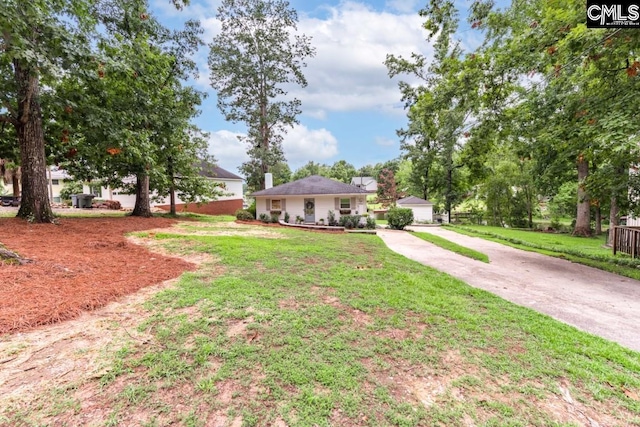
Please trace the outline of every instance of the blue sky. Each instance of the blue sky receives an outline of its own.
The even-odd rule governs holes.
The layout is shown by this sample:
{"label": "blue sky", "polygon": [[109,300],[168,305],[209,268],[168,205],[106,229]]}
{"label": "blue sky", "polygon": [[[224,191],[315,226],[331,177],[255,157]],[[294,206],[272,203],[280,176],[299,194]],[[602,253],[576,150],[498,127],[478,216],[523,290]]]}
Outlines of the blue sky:
{"label": "blue sky", "polygon": [[[409,56],[411,52],[418,52],[430,57],[431,51],[421,27],[422,20],[416,13],[426,0],[378,0],[356,1],[314,0],[289,0],[299,15],[298,32],[312,37],[312,43],[316,49],[316,56],[308,60],[305,72],[308,82],[307,88],[291,88],[288,94],[302,100],[302,113],[299,117],[300,124],[287,133],[283,145],[286,158],[293,171],[309,161],[331,164],[343,159],[358,167],[388,160],[401,154],[396,130],[406,125],[406,118],[396,80],[389,79],[383,62],[387,54]],[[217,109],[215,92],[210,86],[206,60],[209,48],[204,47],[197,57],[200,68],[200,79],[190,83],[209,94],[202,107],[202,114],[194,121],[202,129],[211,133],[210,150],[215,156],[220,166],[236,174],[242,162],[246,160],[246,147],[237,140],[237,136],[245,131],[244,125],[226,122]],[[151,0],[152,10],[161,22],[170,27],[188,18],[198,18],[205,29],[204,41],[208,44],[220,28],[215,16],[220,0],[192,0],[190,6],[179,12],[175,11],[168,0]],[[478,36],[466,31],[467,36]],[[466,2],[461,0],[462,7],[466,7]]]}

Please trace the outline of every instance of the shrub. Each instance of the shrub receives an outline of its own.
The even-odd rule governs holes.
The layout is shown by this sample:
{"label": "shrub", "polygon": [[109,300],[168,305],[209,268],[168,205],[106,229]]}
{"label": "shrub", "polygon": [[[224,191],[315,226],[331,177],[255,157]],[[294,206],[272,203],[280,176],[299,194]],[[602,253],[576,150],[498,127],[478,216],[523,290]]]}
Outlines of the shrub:
{"label": "shrub", "polygon": [[71,200],[71,195],[75,194],[79,194],[83,192],[83,186],[82,182],[78,181],[65,181],[63,187],[60,191],[61,200]]}
{"label": "shrub", "polygon": [[296,224],[302,224],[304,221],[304,219],[299,215],[297,215],[296,218]]}
{"label": "shrub", "polygon": [[265,213],[261,213],[258,218],[261,222],[265,223],[269,223],[270,221],[270,216]]}
{"label": "shrub", "polygon": [[290,214],[287,212],[285,212],[284,217],[284,222],[289,223],[290,218]]}
{"label": "shrub", "polygon": [[255,217],[247,210],[242,209],[238,209],[235,213],[236,218],[239,220],[244,220],[249,221],[254,219]]}
{"label": "shrub", "polygon": [[335,213],[333,210],[329,210],[328,212],[327,221],[328,225],[331,226],[337,226],[338,224],[338,222],[336,220]]}
{"label": "shrub", "polygon": [[359,215],[342,215],[339,221],[339,225],[349,229],[357,228],[359,225],[361,216]]}
{"label": "shrub", "polygon": [[388,210],[387,215],[387,219],[389,227],[393,229],[399,230],[403,230],[407,226],[413,223],[414,218],[412,209],[407,208],[403,208],[393,207]]}
{"label": "shrub", "polygon": [[270,222],[273,223],[278,223],[280,218],[280,214],[278,213],[272,213],[270,217]]}
{"label": "shrub", "polygon": [[256,200],[254,199],[253,201],[246,210],[250,212],[252,214],[253,218],[256,218],[257,213],[256,209]]}
{"label": "shrub", "polygon": [[369,229],[375,229],[376,227],[376,222],[374,218],[369,216],[366,219],[366,228]]}

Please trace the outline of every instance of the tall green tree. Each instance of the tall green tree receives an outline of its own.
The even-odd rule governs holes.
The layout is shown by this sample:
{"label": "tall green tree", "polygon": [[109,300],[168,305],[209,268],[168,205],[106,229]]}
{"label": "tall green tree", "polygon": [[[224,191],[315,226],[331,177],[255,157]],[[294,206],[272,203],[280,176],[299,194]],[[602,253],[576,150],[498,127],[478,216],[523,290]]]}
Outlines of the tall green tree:
{"label": "tall green tree", "polygon": [[[494,107],[494,116],[501,117],[501,109],[517,103],[527,103],[533,108],[537,131],[534,138],[535,155],[540,169],[537,176],[557,177],[566,175],[562,171],[572,167],[577,183],[577,214],[574,235],[590,235],[590,166],[602,164],[602,156],[620,159],[616,154],[621,152],[629,154],[624,162],[628,166],[637,155],[637,140],[633,136],[638,134],[637,105],[632,100],[638,89],[640,35],[636,31],[621,29],[586,29],[583,1],[573,0],[561,3],[548,0],[529,1],[514,1],[507,9],[493,10],[491,2],[475,1],[473,11],[474,26],[483,30],[488,37],[480,55],[484,60],[487,94],[485,108]],[[619,197],[620,191],[614,175],[610,175],[610,184],[602,185],[602,175],[597,179],[599,188],[607,187]],[[611,209],[616,211],[618,203],[611,203]],[[499,88],[498,81],[510,83]],[[556,189],[562,181],[555,178]],[[613,211],[610,216],[615,219],[618,215]],[[607,196],[598,194],[597,200]],[[536,78],[532,82],[526,76]]]}
{"label": "tall green tree", "polygon": [[[408,159],[413,160],[413,178],[423,189],[423,196],[430,197],[429,188],[433,182],[436,189],[444,190],[444,200],[445,210],[449,215],[452,208],[461,198],[460,192],[455,190],[460,186],[459,179],[465,175],[458,170],[464,166],[460,161],[460,152],[464,138],[464,131],[475,108],[476,76],[473,61],[465,61],[460,43],[452,39],[458,27],[458,13],[453,2],[432,0],[419,14],[427,19],[424,25],[428,32],[427,42],[434,41],[434,59],[430,62],[423,56],[414,53],[410,59],[388,55],[385,62],[391,77],[402,74],[408,74],[421,80],[421,85],[417,86],[404,82],[399,83],[403,99],[409,109],[408,116],[410,123],[408,128],[397,132],[402,139],[401,145]],[[438,171],[439,176],[433,176],[434,169]]]}
{"label": "tall green tree", "polygon": [[211,85],[217,92],[219,109],[230,122],[243,122],[247,127],[247,135],[243,138],[248,146],[249,161],[240,168],[248,180],[260,182],[260,188],[264,188],[264,174],[284,158],[281,143],[287,129],[297,123],[297,116],[301,111],[301,102],[297,99],[287,99],[286,85],[293,85],[304,87],[308,84],[301,70],[306,66],[305,59],[315,55],[315,49],[311,46],[309,37],[295,34],[298,19],[296,11],[284,0],[223,0],[216,15],[222,26],[221,31],[211,42],[208,61],[211,72]]}
{"label": "tall green tree", "polygon": [[308,163],[302,166],[296,170],[293,174],[291,178],[293,180],[298,180],[309,176],[316,175],[327,177],[331,177],[331,169],[328,165],[324,164],[317,163],[313,161],[309,161]]}
{"label": "tall green tree", "polygon": [[[50,136],[45,135],[45,128],[51,124],[55,118],[51,111],[44,111],[42,101],[43,87],[48,91],[54,90],[62,76],[69,78],[89,73],[100,73],[103,63],[97,60],[92,50],[96,45],[91,41],[100,37],[95,30],[98,21],[107,27],[111,24],[96,14],[96,5],[114,7],[114,16],[118,15],[118,7],[116,3],[87,0],[45,0],[34,2],[6,0],[0,9],[0,38],[3,54],[0,58],[0,101],[4,109],[0,116],[0,122],[9,123],[15,127],[20,153],[20,161],[22,172],[22,202],[17,216],[37,222],[51,222],[53,217],[47,192],[45,138],[50,141]],[[131,0],[130,6],[147,4],[142,0]],[[183,7],[185,0],[172,0],[177,7]],[[43,124],[43,116],[47,117],[48,122]],[[69,137],[63,134],[63,140]]]}
{"label": "tall green tree", "polygon": [[7,123],[14,127],[20,154],[22,197],[18,217],[37,222],[51,222],[53,218],[47,189],[45,147],[43,117],[40,98],[43,85],[53,81],[69,64],[84,60],[89,44],[87,33],[93,23],[88,9],[92,2],[86,0],[64,1],[44,0],[36,2],[28,2],[17,0],[6,0],[0,8],[0,43],[2,51],[0,58],[0,100],[2,107],[0,122]]}
{"label": "tall green tree", "polygon": [[195,65],[189,57],[202,43],[199,38],[201,31],[197,22],[188,21],[182,30],[171,32],[161,26],[149,12],[145,2],[110,0],[102,3],[98,13],[107,30],[107,36],[99,43],[95,68],[63,80],[58,91],[68,102],[54,122],[64,129],[59,130],[63,143],[63,165],[75,178],[87,181],[97,180],[106,185],[134,193],[136,198],[133,216],[150,216],[151,189],[159,196],[172,196],[177,190],[185,201],[197,199],[199,195],[212,195],[206,179],[199,174],[199,165],[206,155],[206,141],[189,122],[197,113],[203,94],[189,87],[184,87],[180,82],[195,72]]}
{"label": "tall green tree", "polygon": [[355,167],[351,164],[344,160],[339,160],[334,163],[330,168],[329,177],[345,183],[350,183],[352,178],[356,175],[356,171]]}

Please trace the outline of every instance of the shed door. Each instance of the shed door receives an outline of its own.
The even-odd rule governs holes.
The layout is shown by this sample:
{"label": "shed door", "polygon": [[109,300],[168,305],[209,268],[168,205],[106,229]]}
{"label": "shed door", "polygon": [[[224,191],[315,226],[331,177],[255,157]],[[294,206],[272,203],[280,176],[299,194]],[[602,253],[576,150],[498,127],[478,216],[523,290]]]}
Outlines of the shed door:
{"label": "shed door", "polygon": [[304,201],[304,209],[305,217],[304,219],[305,223],[315,223],[315,199],[311,198],[305,198]]}

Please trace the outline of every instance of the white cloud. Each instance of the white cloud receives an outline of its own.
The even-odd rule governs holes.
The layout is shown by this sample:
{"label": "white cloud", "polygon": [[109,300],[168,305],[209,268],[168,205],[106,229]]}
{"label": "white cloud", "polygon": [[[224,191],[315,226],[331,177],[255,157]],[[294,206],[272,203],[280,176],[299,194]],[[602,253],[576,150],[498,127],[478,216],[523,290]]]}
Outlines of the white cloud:
{"label": "white cloud", "polygon": [[209,144],[209,152],[214,155],[218,165],[224,169],[234,173],[238,173],[238,168],[241,164],[249,159],[246,153],[246,146],[237,138],[244,135],[240,133],[236,133],[226,130],[220,130],[210,133]]}
{"label": "white cloud", "polygon": [[[289,166],[294,170],[311,160],[322,161],[332,157],[338,154],[338,142],[331,132],[325,129],[318,129],[312,130],[303,125],[297,125],[285,135],[283,142],[283,150]],[[224,130],[210,132],[209,145],[209,152],[214,155],[219,166],[237,174],[238,167],[250,158],[246,155],[247,146],[237,138],[245,134]]]}
{"label": "white cloud", "polygon": [[[298,31],[312,37],[311,43],[316,49],[316,56],[307,60],[308,65],[303,71],[310,85],[305,88],[294,86],[288,88],[290,95],[303,100],[303,112],[313,117],[326,117],[326,111],[347,111],[375,109],[403,115],[394,105],[399,101],[400,95],[397,85],[398,79],[389,79],[384,62],[387,54],[409,57],[412,52],[421,53],[428,56],[432,50],[425,40],[425,34],[422,25],[423,19],[415,13],[415,0],[390,0],[387,5],[394,13],[375,10],[367,4],[354,1],[341,2],[336,6],[324,6],[326,18],[311,18],[301,13]],[[208,44],[220,30],[220,23],[215,19],[217,0],[195,2],[182,12],[188,16],[199,19],[205,31],[203,38]],[[196,84],[203,89],[210,89],[207,62],[208,47],[203,47],[196,57],[201,72]],[[410,76],[403,76],[402,80],[410,80]]]}
{"label": "white cloud", "polygon": [[326,110],[320,109],[314,109],[316,110],[309,109],[305,109],[303,112],[304,115],[318,120],[326,120],[327,116],[327,114]]}
{"label": "white cloud", "polygon": [[338,142],[331,132],[323,128],[321,129],[311,130],[303,125],[297,125],[285,135],[283,143],[283,149],[289,165],[293,171],[294,170],[312,160],[319,162],[335,156],[338,152]]}
{"label": "white cloud", "polygon": [[[308,66],[304,71],[309,83],[307,88],[291,88],[291,94],[303,100],[303,109],[337,111],[346,111],[375,109],[398,113],[398,109],[393,108],[400,98],[396,79],[390,79],[384,63],[387,54],[400,55],[408,58],[412,52],[420,53],[429,56],[432,49],[425,40],[425,34],[421,26],[423,19],[415,13],[399,14],[376,11],[365,4],[354,2],[345,2],[329,9],[330,13],[328,19],[302,18],[299,24],[300,31],[312,37],[312,44],[316,49],[316,57],[308,59]],[[404,76],[403,80],[409,80],[410,76]]]}

